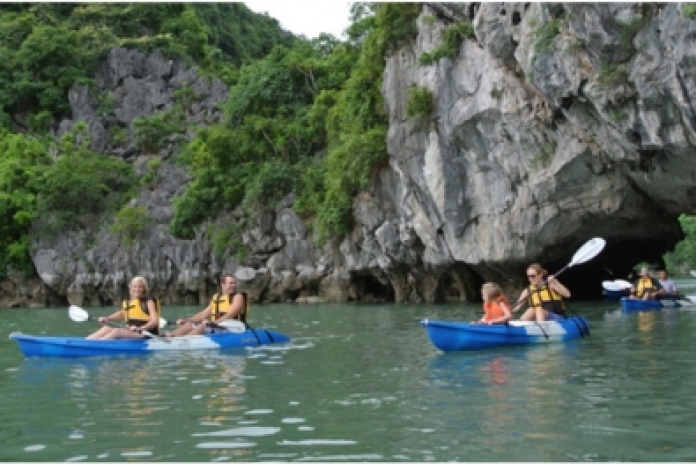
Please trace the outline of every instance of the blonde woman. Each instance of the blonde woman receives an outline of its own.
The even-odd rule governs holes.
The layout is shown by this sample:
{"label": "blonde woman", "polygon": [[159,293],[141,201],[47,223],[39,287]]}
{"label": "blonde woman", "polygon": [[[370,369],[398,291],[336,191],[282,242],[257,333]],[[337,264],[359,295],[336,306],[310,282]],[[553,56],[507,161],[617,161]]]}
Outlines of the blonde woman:
{"label": "blonde woman", "polygon": [[483,283],[481,294],[482,292],[484,314],[479,323],[492,324],[496,324],[505,323],[512,318],[510,304],[503,294],[499,285],[493,282]]}
{"label": "blonde woman", "polygon": [[520,318],[520,320],[527,321],[535,320],[540,322],[547,320],[563,320],[566,316],[565,305],[563,299],[571,296],[570,291],[553,276],[548,276],[548,273],[540,264],[534,263],[527,268],[527,277],[530,284],[520,295],[519,301],[511,311],[514,312],[521,308],[525,301],[529,304],[529,308]]}
{"label": "blonde woman", "polygon": [[[97,320],[105,326],[87,337],[87,339],[122,339],[133,338],[137,339],[147,337],[143,333],[143,330],[155,335],[159,334],[159,312],[157,302],[148,296],[148,288],[146,280],[142,277],[136,276],[131,280],[129,287],[130,299],[123,301],[120,310],[106,317],[101,317]],[[115,328],[105,324],[120,319],[125,320],[125,328]]]}

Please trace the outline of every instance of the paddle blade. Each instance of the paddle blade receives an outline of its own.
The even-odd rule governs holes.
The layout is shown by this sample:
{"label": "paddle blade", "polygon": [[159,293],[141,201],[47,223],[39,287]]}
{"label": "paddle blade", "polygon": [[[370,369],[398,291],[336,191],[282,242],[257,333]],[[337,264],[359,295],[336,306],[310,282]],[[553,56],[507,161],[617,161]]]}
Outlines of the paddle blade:
{"label": "paddle blade", "polygon": [[89,320],[89,314],[83,309],[72,304],[69,308],[69,317],[75,322],[84,322]]}
{"label": "paddle blade", "polygon": [[595,257],[602,251],[606,244],[606,242],[603,238],[595,237],[587,242],[576,252],[568,266],[572,266],[583,263]]}
{"label": "paddle blade", "polygon": [[160,316],[159,323],[159,328],[162,329],[168,324],[168,321],[165,319],[161,317]]}
{"label": "paddle blade", "polygon": [[231,332],[236,333],[243,333],[246,329],[246,325],[242,322],[234,320],[225,320],[217,323],[217,324],[226,328]]}
{"label": "paddle blade", "polygon": [[627,288],[615,282],[609,281],[603,281],[602,284],[603,288],[609,291],[615,291],[615,292],[627,290]]}
{"label": "paddle blade", "polygon": [[633,285],[629,282],[625,280],[620,279],[616,279],[614,282],[617,286],[621,286],[623,290],[624,289],[628,289],[632,288]]}
{"label": "paddle blade", "polygon": [[695,303],[696,303],[696,295],[687,295],[685,296],[690,302]]}

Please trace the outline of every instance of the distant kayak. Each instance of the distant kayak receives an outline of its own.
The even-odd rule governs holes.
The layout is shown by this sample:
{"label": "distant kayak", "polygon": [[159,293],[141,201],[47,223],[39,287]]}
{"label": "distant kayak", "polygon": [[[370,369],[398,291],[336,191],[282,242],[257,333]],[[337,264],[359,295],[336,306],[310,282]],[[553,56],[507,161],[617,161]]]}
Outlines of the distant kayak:
{"label": "distant kayak", "polygon": [[439,349],[446,352],[457,351],[480,350],[505,346],[566,341],[586,336],[590,334],[589,324],[583,316],[572,316],[561,321],[530,322],[526,321],[511,321],[507,324],[476,324],[461,322],[449,322],[424,319],[421,323],[427,333],[432,344]]}
{"label": "distant kayak", "polygon": [[165,338],[127,339],[105,340],[88,340],[84,338],[35,336],[15,332],[10,334],[10,338],[16,341],[21,352],[27,357],[74,357],[97,356],[141,355],[155,352],[170,351],[214,350],[281,343],[286,343],[291,340],[286,335],[270,330],[256,328],[247,330],[241,333],[228,332],[208,335],[201,335]]}
{"label": "distant kayak", "polygon": [[665,306],[679,308],[681,305],[678,300],[674,299],[653,300],[646,300],[624,297],[621,300],[622,309],[626,311],[639,311],[656,310],[664,308]]}
{"label": "distant kayak", "polygon": [[618,301],[619,300],[623,297],[625,297],[629,295],[629,290],[611,290],[603,289],[602,293],[605,299]]}

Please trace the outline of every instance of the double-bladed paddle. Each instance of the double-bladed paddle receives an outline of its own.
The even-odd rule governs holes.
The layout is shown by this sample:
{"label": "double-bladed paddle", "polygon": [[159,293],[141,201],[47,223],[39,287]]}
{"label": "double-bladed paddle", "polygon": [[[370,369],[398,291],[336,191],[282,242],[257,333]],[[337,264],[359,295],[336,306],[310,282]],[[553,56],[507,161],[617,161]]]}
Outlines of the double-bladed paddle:
{"label": "double-bladed paddle", "polygon": [[[586,242],[573,256],[570,262],[552,276],[556,278],[562,273],[573,266],[584,263],[597,256],[602,251],[606,244],[606,241],[600,237],[595,237]],[[525,298],[521,298],[510,308],[515,309]]]}

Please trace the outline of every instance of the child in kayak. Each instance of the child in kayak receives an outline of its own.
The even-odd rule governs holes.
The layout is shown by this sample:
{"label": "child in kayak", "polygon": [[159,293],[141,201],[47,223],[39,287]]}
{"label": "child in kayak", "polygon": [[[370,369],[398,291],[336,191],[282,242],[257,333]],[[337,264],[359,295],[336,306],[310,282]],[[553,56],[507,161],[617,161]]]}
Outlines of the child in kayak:
{"label": "child in kayak", "polygon": [[503,294],[501,289],[497,283],[488,282],[483,284],[481,292],[482,292],[484,314],[479,323],[492,324],[498,324],[505,323],[512,318],[510,304]]}

